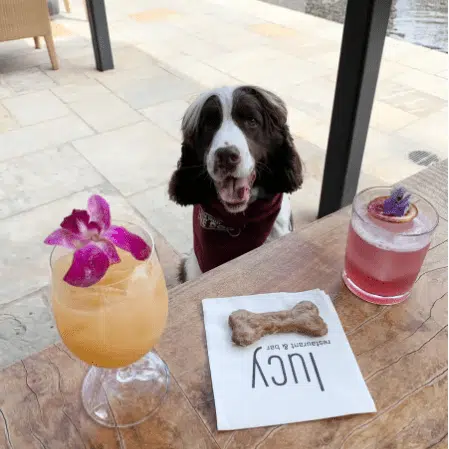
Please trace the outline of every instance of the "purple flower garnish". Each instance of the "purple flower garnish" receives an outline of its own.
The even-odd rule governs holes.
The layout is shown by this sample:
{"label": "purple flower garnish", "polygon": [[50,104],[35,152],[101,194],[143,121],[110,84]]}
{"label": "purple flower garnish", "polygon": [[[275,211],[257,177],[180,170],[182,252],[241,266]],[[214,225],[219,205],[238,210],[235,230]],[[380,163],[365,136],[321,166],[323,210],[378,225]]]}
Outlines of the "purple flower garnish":
{"label": "purple flower garnish", "polygon": [[404,216],[408,211],[410,207],[410,199],[411,195],[408,193],[404,187],[398,187],[392,191],[391,195],[384,201],[383,206],[383,213],[386,215],[400,217]]}
{"label": "purple flower garnish", "polygon": [[71,215],[64,218],[59,228],[53,232],[43,242],[50,245],[55,245],[75,250],[72,263],[63,280],[74,287],[90,287],[102,279],[110,265],[121,262],[116,247],[132,254],[136,260],[147,260],[151,253],[151,249],[142,238],[128,231],[123,227],[111,225],[110,207],[106,200],[97,194],[89,197],[87,210],[74,209]]}

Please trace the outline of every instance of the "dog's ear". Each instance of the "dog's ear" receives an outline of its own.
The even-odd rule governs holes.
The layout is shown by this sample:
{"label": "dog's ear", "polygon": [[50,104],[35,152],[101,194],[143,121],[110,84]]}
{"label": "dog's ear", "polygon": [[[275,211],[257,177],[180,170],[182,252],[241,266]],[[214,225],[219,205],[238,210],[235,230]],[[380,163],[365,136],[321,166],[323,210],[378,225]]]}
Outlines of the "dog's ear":
{"label": "dog's ear", "polygon": [[181,148],[182,152],[181,157],[178,162],[177,170],[173,173],[169,183],[169,195],[170,199],[180,205],[184,206],[204,203],[211,199],[214,191],[211,181],[207,175],[203,162],[199,160],[193,145],[184,140]]}
{"label": "dog's ear", "polygon": [[267,193],[291,193],[297,190],[302,186],[303,180],[303,168],[301,160],[294,145],[294,142],[289,130],[288,125],[285,124],[282,130],[282,141],[272,149],[268,156],[267,165],[268,169],[262,172],[261,183]]}
{"label": "dog's ear", "polygon": [[258,174],[259,182],[267,193],[291,193],[300,188],[303,182],[303,169],[301,160],[296,150],[287,122],[287,109],[285,103],[275,94],[259,87],[251,86],[249,87],[262,104],[265,115],[265,123],[267,135],[272,139],[264,166]]}
{"label": "dog's ear", "polygon": [[181,150],[181,157],[178,162],[177,169],[172,175],[169,185],[169,196],[171,200],[183,206],[208,203],[216,192],[212,181],[208,175],[204,163],[204,156],[199,150],[200,117],[202,109],[208,98],[208,94],[206,93],[199,97],[192,103],[188,107],[183,116],[181,128],[183,139]]}

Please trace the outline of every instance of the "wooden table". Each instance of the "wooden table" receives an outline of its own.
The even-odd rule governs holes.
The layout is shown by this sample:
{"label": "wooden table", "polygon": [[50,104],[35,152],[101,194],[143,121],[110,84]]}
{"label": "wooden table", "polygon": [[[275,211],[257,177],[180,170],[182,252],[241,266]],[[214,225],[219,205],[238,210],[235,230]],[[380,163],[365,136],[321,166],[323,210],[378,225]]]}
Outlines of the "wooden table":
{"label": "wooden table", "polygon": [[[0,449],[207,449],[277,449],[288,448],[307,449],[330,448],[342,449],[447,448],[447,160],[405,181],[407,187],[430,199],[438,210],[441,220],[412,296],[406,303],[391,307],[376,306],[357,299],[342,285],[341,275],[349,211],[344,209],[215,270],[196,281],[171,289],[169,323],[157,349],[168,364],[172,374],[172,384],[167,402],[153,418],[134,428],[118,430],[103,428],[91,421],[82,408],[79,389],[87,366],[74,359],[61,344],[55,345],[0,372]],[[378,413],[233,432],[217,432],[201,310],[201,300],[205,297],[238,295],[282,291],[302,291],[317,287],[324,289],[331,295],[368,386],[377,406]]]}

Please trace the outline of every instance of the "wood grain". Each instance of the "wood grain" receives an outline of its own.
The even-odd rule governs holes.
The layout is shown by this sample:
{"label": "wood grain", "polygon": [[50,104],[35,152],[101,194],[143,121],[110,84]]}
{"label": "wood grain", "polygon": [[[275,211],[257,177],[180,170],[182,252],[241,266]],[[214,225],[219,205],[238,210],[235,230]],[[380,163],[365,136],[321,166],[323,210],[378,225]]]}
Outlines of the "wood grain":
{"label": "wood grain", "polygon": [[149,420],[134,428],[117,430],[101,427],[91,420],[82,407],[80,391],[83,378],[87,368],[83,363],[76,360],[63,345],[57,344],[16,364],[0,372],[0,449],[7,449],[179,449],[183,448],[202,449],[219,449],[216,444],[177,384],[172,378],[168,399],[157,413]]}
{"label": "wood grain", "polygon": [[[168,400],[156,415],[139,426],[119,431],[98,426],[83,411],[79,391],[87,367],[77,360],[59,343],[0,372],[0,449],[270,449],[431,449],[447,449],[447,395],[448,391],[447,370],[447,161],[400,183],[430,200],[437,208],[441,221],[410,299],[403,304],[391,307],[378,306],[361,301],[348,292],[341,280],[345,241],[350,213],[349,209],[344,209],[206,274],[196,281],[176,287],[170,291],[170,314],[167,328],[157,348],[171,369],[172,382]],[[378,410],[376,414],[351,416],[318,421],[231,432],[217,432],[201,305],[203,298],[283,291],[301,291],[319,287],[331,296]],[[164,249],[164,241],[156,243],[164,266],[173,267],[178,256]]]}

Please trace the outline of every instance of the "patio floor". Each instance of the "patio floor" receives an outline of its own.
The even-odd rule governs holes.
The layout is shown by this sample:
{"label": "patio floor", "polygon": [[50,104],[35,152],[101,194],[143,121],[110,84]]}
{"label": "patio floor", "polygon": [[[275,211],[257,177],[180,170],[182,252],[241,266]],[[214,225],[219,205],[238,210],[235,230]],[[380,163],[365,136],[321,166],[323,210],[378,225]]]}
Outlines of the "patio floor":
{"label": "patio floor", "polygon": [[[0,271],[3,275],[0,290],[0,368],[55,341],[57,336],[46,302],[49,248],[39,243],[73,207],[83,207],[90,192],[105,194],[111,201],[114,216],[134,220],[147,220],[158,234],[159,247],[170,284],[174,282],[174,266],[179,254],[191,248],[191,210],[170,203],[166,194],[168,180],[180,154],[180,121],[187,104],[197,93],[217,85],[249,83],[261,85],[278,93],[288,104],[291,127],[299,152],[306,164],[305,188],[291,197],[297,226],[315,220],[317,211],[342,30],[342,25],[254,0],[163,0],[107,0],[107,8],[116,69],[102,73],[96,71],[86,14],[81,0],[74,0],[72,13],[59,16],[52,22],[61,69],[51,71],[46,49],[34,50],[32,39],[0,44]],[[422,169],[427,160],[447,157],[447,54],[387,38],[359,188],[380,184],[391,184]]]}

